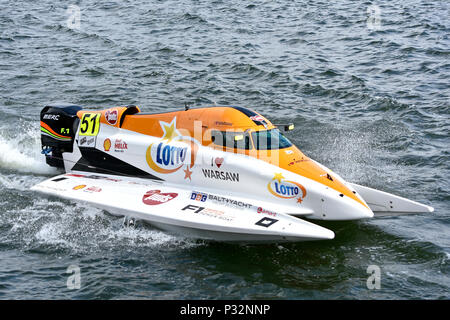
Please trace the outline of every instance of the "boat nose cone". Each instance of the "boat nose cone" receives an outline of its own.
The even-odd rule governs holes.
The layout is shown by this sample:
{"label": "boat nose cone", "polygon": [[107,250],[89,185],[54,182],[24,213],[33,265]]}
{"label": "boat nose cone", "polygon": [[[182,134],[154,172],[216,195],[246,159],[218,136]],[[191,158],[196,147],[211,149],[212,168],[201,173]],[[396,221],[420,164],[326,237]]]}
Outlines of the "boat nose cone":
{"label": "boat nose cone", "polygon": [[330,240],[335,238],[335,234],[333,231],[315,224],[311,223],[310,227],[307,233],[309,233],[310,238],[314,240]]}
{"label": "boat nose cone", "polygon": [[322,228],[319,235],[320,239],[325,240],[330,240],[335,238],[335,233],[332,231],[328,229],[324,228]]}
{"label": "boat nose cone", "polygon": [[374,214],[371,209],[362,205],[358,203],[354,207],[353,205],[354,209],[352,209],[353,215],[356,217],[353,219],[360,219],[373,218],[374,216]]}
{"label": "boat nose cone", "polygon": [[335,235],[333,231],[308,221],[301,219],[292,217],[292,219],[295,219],[295,223],[292,224],[290,229],[286,231],[286,235],[290,238],[299,238],[304,241],[309,240],[329,240],[334,239]]}
{"label": "boat nose cone", "polygon": [[341,194],[322,198],[322,218],[325,220],[356,220],[363,219],[372,218],[374,215],[371,209],[358,202],[353,199]]}

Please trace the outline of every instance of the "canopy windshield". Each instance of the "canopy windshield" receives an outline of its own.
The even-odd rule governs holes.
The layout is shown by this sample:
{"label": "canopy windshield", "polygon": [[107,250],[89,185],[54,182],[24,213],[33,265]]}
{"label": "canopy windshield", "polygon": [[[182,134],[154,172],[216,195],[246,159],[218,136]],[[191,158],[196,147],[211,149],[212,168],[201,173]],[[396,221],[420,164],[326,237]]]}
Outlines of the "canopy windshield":
{"label": "canopy windshield", "polygon": [[269,130],[257,131],[251,133],[254,146],[258,150],[274,150],[287,148],[292,146],[292,143],[277,129],[273,129]]}

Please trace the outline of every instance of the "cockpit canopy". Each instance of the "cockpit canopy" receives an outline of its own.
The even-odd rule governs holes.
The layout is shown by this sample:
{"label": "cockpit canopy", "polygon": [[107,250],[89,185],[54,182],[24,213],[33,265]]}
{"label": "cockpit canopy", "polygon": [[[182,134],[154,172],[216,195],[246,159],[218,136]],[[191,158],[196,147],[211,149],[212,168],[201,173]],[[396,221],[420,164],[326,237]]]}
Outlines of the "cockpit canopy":
{"label": "cockpit canopy", "polygon": [[248,150],[252,149],[261,150],[277,150],[291,147],[292,145],[288,138],[283,135],[277,128],[274,128],[269,130],[264,130],[254,131],[250,129],[244,132],[234,131],[226,131],[212,130],[211,136],[211,140],[214,145],[230,148]]}
{"label": "cockpit canopy", "polygon": [[163,137],[166,133],[163,128],[173,126],[172,131],[176,130],[181,135],[193,137],[204,145],[208,145],[218,148],[222,148],[227,151],[238,150],[277,150],[291,147],[292,143],[266,118],[252,110],[241,107],[231,106],[214,106],[216,107],[198,108],[154,114],[148,114],[142,113],[130,114],[123,118],[119,125],[122,128],[158,137]]}

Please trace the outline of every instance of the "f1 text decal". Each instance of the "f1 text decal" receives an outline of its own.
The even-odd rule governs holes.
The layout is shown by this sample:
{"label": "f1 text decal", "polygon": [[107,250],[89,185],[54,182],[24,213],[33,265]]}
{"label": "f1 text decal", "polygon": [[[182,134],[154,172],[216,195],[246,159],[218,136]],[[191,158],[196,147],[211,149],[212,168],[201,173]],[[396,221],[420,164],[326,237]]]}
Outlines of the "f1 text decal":
{"label": "f1 text decal", "polygon": [[223,211],[207,208],[199,206],[192,205],[188,205],[181,209],[183,211],[190,211],[194,213],[201,214],[201,215],[219,219],[226,221],[231,221],[235,218],[233,217],[225,214],[225,212]]}

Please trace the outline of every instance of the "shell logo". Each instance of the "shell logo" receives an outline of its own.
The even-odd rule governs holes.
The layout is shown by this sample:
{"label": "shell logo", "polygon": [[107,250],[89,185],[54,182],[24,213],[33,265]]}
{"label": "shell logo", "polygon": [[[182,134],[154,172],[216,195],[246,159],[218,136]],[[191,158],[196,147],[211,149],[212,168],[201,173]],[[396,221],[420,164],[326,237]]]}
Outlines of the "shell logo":
{"label": "shell logo", "polygon": [[302,185],[298,183],[293,181],[285,180],[284,176],[280,173],[276,173],[273,179],[268,183],[267,187],[269,192],[273,195],[279,198],[286,199],[292,199],[297,198],[297,202],[301,204],[307,194],[306,189]]}
{"label": "shell logo", "polygon": [[111,141],[108,137],[107,139],[105,139],[103,144],[104,150],[108,152],[109,150],[110,152],[111,144],[112,146]]}

